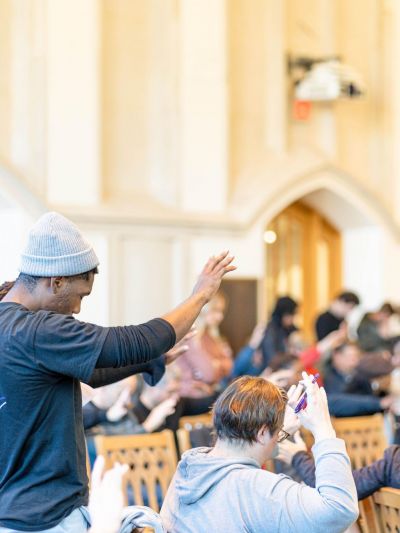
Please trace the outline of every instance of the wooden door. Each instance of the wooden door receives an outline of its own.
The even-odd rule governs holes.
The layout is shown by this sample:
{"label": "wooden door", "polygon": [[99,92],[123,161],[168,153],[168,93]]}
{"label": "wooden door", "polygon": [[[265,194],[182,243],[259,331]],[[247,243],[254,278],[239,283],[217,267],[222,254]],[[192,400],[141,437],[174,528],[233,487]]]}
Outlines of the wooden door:
{"label": "wooden door", "polygon": [[266,261],[265,298],[268,315],[272,311],[276,298],[288,294],[300,303],[299,326],[303,331],[306,338],[310,341],[314,341],[314,321],[317,314],[328,306],[329,302],[341,288],[341,240],[339,232],[325,219],[317,212],[309,207],[297,202],[280,213],[268,226],[267,230],[276,235],[275,241],[265,245],[266,249]]}
{"label": "wooden door", "polygon": [[227,298],[227,307],[225,317],[221,325],[221,333],[227,339],[235,355],[246,344],[257,322],[257,295],[258,283],[256,279],[224,279],[221,285],[221,288]]}

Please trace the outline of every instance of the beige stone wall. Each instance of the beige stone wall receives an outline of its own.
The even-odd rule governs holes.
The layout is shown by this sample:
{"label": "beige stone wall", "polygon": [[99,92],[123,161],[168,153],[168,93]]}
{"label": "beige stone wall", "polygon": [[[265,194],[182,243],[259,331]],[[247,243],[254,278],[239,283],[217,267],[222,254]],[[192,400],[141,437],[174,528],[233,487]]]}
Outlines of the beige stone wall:
{"label": "beige stone wall", "polygon": [[[347,235],[348,258],[344,271],[352,284],[351,263],[362,264],[362,248],[353,247],[358,231],[378,241],[381,230],[384,241],[378,275],[389,272],[384,284],[376,284],[371,301],[398,294],[392,257],[397,257],[400,216],[397,206],[400,195],[400,118],[398,65],[400,58],[400,3],[392,0],[99,0],[0,0],[0,160],[4,175],[3,185],[14,175],[12,195],[17,203],[31,189],[43,207],[60,209],[73,218],[87,231],[101,251],[104,276],[86,314],[104,323],[138,320],[172,305],[185,295],[207,254],[229,246],[237,255],[240,268],[236,275],[263,280],[265,260],[262,236],[266,223],[290,202],[314,193],[315,204]],[[292,111],[292,88],[287,66],[288,56],[316,56],[337,55],[361,73],[368,89],[365,99],[313,105],[311,117],[306,123],[294,122]],[[152,283],[159,264],[164,270],[147,297],[144,288]],[[138,300],[144,304],[138,309],[131,303]],[[364,228],[379,228],[374,233]]]}

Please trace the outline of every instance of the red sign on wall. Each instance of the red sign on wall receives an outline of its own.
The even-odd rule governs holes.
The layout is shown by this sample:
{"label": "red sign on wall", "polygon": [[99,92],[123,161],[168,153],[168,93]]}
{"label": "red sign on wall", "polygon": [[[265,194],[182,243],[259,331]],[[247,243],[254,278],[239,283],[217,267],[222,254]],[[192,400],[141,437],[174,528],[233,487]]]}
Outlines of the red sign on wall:
{"label": "red sign on wall", "polygon": [[311,102],[309,101],[299,100],[295,100],[294,102],[293,111],[294,119],[297,120],[302,121],[306,121],[310,118],[311,110]]}

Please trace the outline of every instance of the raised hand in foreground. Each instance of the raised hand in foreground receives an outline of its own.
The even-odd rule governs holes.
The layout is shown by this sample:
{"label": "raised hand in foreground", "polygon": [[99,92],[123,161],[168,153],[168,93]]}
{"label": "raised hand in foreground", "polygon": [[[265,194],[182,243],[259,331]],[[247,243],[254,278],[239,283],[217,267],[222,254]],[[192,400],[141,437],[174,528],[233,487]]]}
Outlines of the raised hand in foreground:
{"label": "raised hand in foreground", "polygon": [[278,452],[277,459],[281,460],[286,464],[290,466],[292,462],[294,456],[299,452],[303,451],[307,451],[306,445],[299,432],[294,433],[294,442],[286,439],[278,444]]}
{"label": "raised hand in foreground", "polygon": [[116,462],[113,468],[104,472],[105,461],[103,456],[98,456],[92,472],[91,491],[89,502],[89,512],[93,523],[89,533],[116,533],[120,529],[123,505],[122,480],[128,469],[128,465],[122,465]]}

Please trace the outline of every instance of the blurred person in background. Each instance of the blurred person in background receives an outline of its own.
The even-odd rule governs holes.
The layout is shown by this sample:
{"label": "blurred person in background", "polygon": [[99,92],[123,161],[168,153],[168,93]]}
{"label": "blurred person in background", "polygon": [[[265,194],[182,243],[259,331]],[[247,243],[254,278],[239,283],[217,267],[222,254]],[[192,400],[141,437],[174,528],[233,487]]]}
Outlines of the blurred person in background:
{"label": "blurred person in background", "polygon": [[265,324],[261,323],[256,325],[246,345],[239,351],[234,360],[233,367],[231,375],[231,379],[244,375],[258,376],[264,370],[263,365],[263,357],[260,345],[264,335],[265,328]]}
{"label": "blurred person in background", "polygon": [[344,291],[337,296],[331,303],[328,310],[318,316],[316,320],[315,327],[317,340],[319,341],[326,337],[330,333],[336,330],[338,330],[341,325],[346,319],[354,308],[360,304],[359,297],[354,292]]}
{"label": "blurred person in background", "polygon": [[326,364],[323,375],[324,386],[327,393],[330,410],[333,416],[359,416],[373,414],[390,408],[393,402],[393,398],[390,394],[383,397],[374,396],[374,391],[369,379],[358,370],[362,355],[359,347],[357,343],[349,341],[337,347],[333,350],[331,360]]}
{"label": "blurred person in background", "polygon": [[390,350],[393,345],[393,339],[391,335],[391,326],[390,322],[394,312],[392,305],[389,303],[384,303],[378,311],[365,314],[360,323],[357,330],[359,346],[366,352],[376,352],[382,350]]}
{"label": "blurred person in background", "polygon": [[216,398],[220,390],[220,382],[231,373],[233,364],[232,357],[232,351],[226,340],[221,337],[219,327],[224,317],[226,306],[226,298],[222,292],[218,292],[214,297],[203,309],[196,323],[197,333],[187,344],[189,349],[174,363],[179,369],[181,378],[180,383],[179,394],[185,401],[185,409],[182,415],[194,415],[207,412]]}
{"label": "blurred person in background", "polygon": [[[400,446],[395,445],[387,448],[382,458],[364,467],[353,470],[353,475],[357,491],[357,495],[359,500],[366,498],[381,488],[385,487],[400,488]],[[316,482],[315,473],[315,463],[312,454],[308,451],[305,443],[302,439],[299,433],[296,433],[293,442],[288,439],[278,444],[279,452],[278,458],[286,464],[294,469],[298,477],[309,486],[314,487]]]}
{"label": "blurred person in background", "polygon": [[289,296],[285,296],[277,299],[271,318],[267,325],[262,340],[261,338],[260,348],[262,355],[262,366],[261,371],[267,367],[274,356],[280,353],[286,353],[288,350],[288,337],[297,329],[295,325],[295,320],[298,309],[298,303]]}
{"label": "blurred person in background", "polygon": [[347,329],[342,327],[326,336],[323,340],[319,342],[315,345],[307,346],[297,331],[292,332],[287,338],[286,347],[286,353],[279,353],[272,358],[268,366],[264,368],[262,352],[260,346],[264,331],[264,326],[260,324],[255,327],[247,345],[240,350],[235,360],[231,378],[233,379],[242,375],[267,375],[271,372],[271,368],[277,366],[277,360],[283,356],[283,364],[287,355],[292,355],[301,361],[303,368],[314,374],[314,366],[331,353],[332,349],[346,340],[347,336]]}

